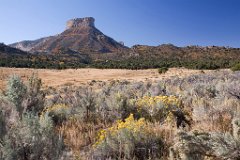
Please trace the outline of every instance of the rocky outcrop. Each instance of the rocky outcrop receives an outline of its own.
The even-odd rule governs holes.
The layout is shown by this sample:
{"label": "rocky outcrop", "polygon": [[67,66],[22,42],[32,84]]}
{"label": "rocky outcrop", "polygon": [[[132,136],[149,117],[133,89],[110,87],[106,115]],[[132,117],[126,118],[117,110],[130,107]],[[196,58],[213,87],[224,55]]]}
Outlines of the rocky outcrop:
{"label": "rocky outcrop", "polygon": [[91,17],[87,17],[85,18],[80,18],[72,19],[68,21],[67,20],[67,24],[66,29],[76,28],[87,27],[95,27],[95,23],[94,25],[95,19]]}

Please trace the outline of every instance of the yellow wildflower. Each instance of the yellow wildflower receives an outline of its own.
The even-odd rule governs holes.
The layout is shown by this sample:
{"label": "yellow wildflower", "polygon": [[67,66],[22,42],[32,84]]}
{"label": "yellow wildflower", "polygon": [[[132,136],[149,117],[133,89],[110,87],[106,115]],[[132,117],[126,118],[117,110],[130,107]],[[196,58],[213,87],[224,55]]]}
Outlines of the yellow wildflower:
{"label": "yellow wildflower", "polygon": [[98,134],[96,143],[93,146],[95,147],[100,144],[106,139],[108,133],[109,134],[112,136],[113,136],[119,133],[119,131],[123,129],[127,129],[133,132],[133,133],[146,132],[147,132],[147,125],[144,118],[138,119],[140,120],[135,120],[133,116],[133,114],[130,114],[128,118],[125,119],[125,121],[118,120],[112,127],[105,129],[99,131]]}

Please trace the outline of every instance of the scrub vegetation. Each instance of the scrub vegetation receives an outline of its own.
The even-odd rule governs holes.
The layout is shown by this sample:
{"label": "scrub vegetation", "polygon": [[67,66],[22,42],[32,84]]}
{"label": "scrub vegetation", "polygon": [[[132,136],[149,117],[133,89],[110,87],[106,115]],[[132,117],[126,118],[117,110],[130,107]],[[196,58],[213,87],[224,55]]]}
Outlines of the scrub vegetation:
{"label": "scrub vegetation", "polygon": [[185,160],[194,159],[203,160],[224,159],[239,160],[240,154],[240,72],[227,70],[214,71],[216,72],[206,73],[202,72],[198,74],[184,77],[174,77],[152,81],[148,80],[142,81],[112,80],[111,82],[95,81],[88,85],[77,86],[73,85],[63,85],[57,88],[43,88],[41,79],[34,73],[26,82],[16,75],[12,75],[9,79],[7,86],[0,96],[0,159],[13,160],[17,159],[24,160],[48,159],[52,160],[61,159],[97,159],[101,160],[110,159],[158,159]]}

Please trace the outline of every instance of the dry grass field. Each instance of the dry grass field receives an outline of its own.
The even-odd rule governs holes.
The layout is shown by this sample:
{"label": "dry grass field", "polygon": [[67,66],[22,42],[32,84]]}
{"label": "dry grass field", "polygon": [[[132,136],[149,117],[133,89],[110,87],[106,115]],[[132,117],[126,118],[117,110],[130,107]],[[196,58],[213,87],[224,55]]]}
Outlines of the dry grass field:
{"label": "dry grass field", "polygon": [[[57,87],[68,84],[79,85],[83,85],[94,80],[97,81],[107,81],[118,80],[139,81],[152,80],[152,81],[161,79],[175,77],[173,76],[184,77],[201,73],[201,71],[197,70],[180,69],[174,68],[170,69],[167,73],[163,74],[159,74],[157,69],[137,70],[133,70],[111,69],[71,69],[61,70],[39,69],[13,68],[0,68],[0,89],[2,90],[6,85],[7,81],[10,76],[15,74],[20,76],[22,79],[26,80],[34,73],[38,75],[42,80],[45,87],[49,86],[53,87]],[[203,71],[206,72],[212,72],[210,71]]]}

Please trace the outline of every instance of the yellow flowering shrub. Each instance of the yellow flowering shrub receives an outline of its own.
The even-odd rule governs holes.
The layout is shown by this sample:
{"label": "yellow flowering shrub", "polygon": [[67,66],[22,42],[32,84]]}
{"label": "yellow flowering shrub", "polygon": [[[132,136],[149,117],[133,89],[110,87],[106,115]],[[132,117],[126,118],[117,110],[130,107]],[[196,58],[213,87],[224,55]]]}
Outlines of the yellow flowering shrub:
{"label": "yellow flowering shrub", "polygon": [[124,158],[128,159],[141,158],[150,158],[149,153],[157,157],[162,153],[158,150],[163,147],[163,143],[160,137],[156,137],[156,134],[152,132],[153,130],[151,124],[147,123],[143,117],[135,121],[133,114],[130,114],[128,118],[123,121],[119,119],[113,126],[106,129],[103,129],[98,132],[97,139],[96,143],[93,146],[95,150],[94,154],[96,155],[95,159],[116,158]]}
{"label": "yellow flowering shrub", "polygon": [[148,127],[144,118],[140,118],[139,120],[135,120],[133,116],[133,114],[129,114],[131,115],[123,121],[119,120],[113,126],[109,128],[100,130],[97,137],[97,142],[93,145],[96,146],[102,143],[105,139],[106,141],[107,134],[113,135],[117,135],[120,130],[125,129],[126,129],[134,133],[142,132],[145,133],[147,132],[147,129]]}
{"label": "yellow flowering shrub", "polygon": [[161,121],[166,119],[168,120],[172,120],[173,116],[172,113],[173,111],[178,109],[182,109],[181,100],[174,96],[153,96],[155,97],[148,96],[144,96],[144,97],[137,100],[136,103],[137,109],[140,116],[150,120],[153,121]]}
{"label": "yellow flowering shrub", "polygon": [[142,106],[144,105],[150,107],[151,107],[158,103],[164,103],[162,104],[166,105],[166,107],[170,105],[175,105],[179,106],[181,102],[176,96],[156,96],[152,97],[148,96],[144,96],[143,98],[138,99],[136,103],[137,103],[138,106]]}

